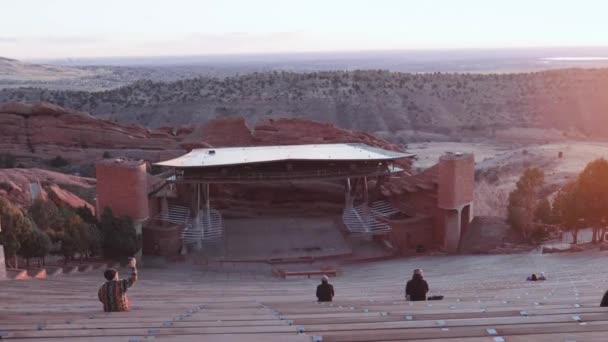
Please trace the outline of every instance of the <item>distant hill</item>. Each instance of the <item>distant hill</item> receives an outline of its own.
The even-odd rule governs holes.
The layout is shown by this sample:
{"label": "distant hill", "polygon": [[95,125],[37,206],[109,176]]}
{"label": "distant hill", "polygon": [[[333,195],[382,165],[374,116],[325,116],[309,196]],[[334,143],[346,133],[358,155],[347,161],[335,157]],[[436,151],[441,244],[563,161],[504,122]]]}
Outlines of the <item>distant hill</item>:
{"label": "distant hill", "polygon": [[0,81],[51,81],[66,78],[77,78],[87,76],[90,74],[84,70],[61,66],[25,63],[17,60],[3,57],[0,57]]}
{"label": "distant hill", "polygon": [[595,136],[608,137],[608,69],[569,69],[531,73],[509,74],[413,74],[382,71],[317,72],[309,73],[274,72],[249,74],[225,78],[197,78],[172,82],[139,81],[124,87],[100,92],[58,91],[30,88],[0,90],[0,100],[47,101],[125,123],[134,122],[152,127],[172,126],[194,122],[204,122],[214,117],[243,116],[251,123],[267,118],[295,117],[332,122],[343,128],[375,132],[381,131],[420,130],[442,133],[492,134],[493,130],[517,127],[546,128]]}
{"label": "distant hill", "polygon": [[217,77],[233,76],[241,72],[251,72],[251,68],[247,67],[192,65],[170,65],[158,66],[144,65],[130,66],[98,64],[94,65],[33,64],[7,58],[0,57],[0,89],[6,88],[35,87],[58,90],[75,90],[100,91],[128,85],[143,79],[161,82],[173,82],[179,80],[202,76]]}

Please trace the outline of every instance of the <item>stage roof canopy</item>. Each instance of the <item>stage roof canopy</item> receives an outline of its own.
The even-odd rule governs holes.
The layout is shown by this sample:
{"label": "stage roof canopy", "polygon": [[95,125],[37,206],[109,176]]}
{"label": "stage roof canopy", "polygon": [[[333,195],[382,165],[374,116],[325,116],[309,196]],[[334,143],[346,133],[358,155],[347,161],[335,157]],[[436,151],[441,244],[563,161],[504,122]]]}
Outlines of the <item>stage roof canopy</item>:
{"label": "stage roof canopy", "polygon": [[156,165],[180,168],[215,167],[219,166],[245,164],[261,163],[294,160],[296,161],[382,161],[413,157],[413,154],[391,151],[358,143],[347,143],[343,144],[325,144],[291,145],[262,146],[244,147],[212,148],[196,149],[178,158],[156,163]]}

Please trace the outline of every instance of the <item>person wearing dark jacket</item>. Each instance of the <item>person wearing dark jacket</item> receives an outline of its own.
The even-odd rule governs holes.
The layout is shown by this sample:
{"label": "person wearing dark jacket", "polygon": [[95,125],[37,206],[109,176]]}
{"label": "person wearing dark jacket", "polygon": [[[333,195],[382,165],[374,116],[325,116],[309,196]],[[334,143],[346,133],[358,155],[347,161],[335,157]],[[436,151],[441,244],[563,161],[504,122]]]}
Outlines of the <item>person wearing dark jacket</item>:
{"label": "person wearing dark jacket", "polygon": [[608,292],[607,290],[603,296],[600,306],[603,307],[608,307]]}
{"label": "person wearing dark jacket", "polygon": [[406,300],[415,301],[423,301],[427,299],[426,296],[429,290],[428,284],[423,278],[423,273],[422,269],[415,269],[413,274],[412,279],[407,282],[405,292]]}
{"label": "person wearing dark jacket", "polygon": [[333,298],[334,294],[334,289],[332,285],[328,283],[328,277],[324,275],[321,279],[321,284],[317,286],[316,295],[318,299],[319,302],[331,302]]}

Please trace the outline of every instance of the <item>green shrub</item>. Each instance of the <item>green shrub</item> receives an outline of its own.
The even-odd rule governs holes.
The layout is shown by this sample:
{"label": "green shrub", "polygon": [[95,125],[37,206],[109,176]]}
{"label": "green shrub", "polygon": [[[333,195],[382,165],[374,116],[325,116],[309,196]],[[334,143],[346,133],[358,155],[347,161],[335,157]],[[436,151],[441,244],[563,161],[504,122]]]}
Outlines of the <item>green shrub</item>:
{"label": "green shrub", "polygon": [[5,153],[0,155],[0,168],[14,168],[16,164],[16,157],[13,155],[9,153]]}
{"label": "green shrub", "polygon": [[70,165],[70,162],[66,159],[60,156],[56,156],[56,157],[52,159],[48,162],[51,167],[58,168],[64,167]]}
{"label": "green shrub", "polygon": [[99,226],[103,237],[102,247],[104,256],[109,258],[118,259],[135,255],[140,248],[141,243],[140,239],[137,235],[132,219],[126,216],[120,217],[115,217],[112,212],[111,209],[106,207],[103,212]]}
{"label": "green shrub", "polygon": [[23,242],[19,254],[25,258],[29,268],[31,258],[38,258],[42,260],[44,265],[44,259],[49,253],[51,249],[52,245],[50,237],[44,232],[39,229],[34,228]]}

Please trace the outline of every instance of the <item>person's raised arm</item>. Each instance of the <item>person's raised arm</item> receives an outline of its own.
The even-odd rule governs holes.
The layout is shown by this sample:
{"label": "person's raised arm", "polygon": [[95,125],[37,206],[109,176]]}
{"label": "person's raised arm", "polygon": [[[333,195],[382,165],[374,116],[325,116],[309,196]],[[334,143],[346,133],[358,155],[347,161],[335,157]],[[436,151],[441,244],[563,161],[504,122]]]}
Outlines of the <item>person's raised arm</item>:
{"label": "person's raised arm", "polygon": [[131,276],[127,279],[123,280],[123,286],[125,290],[133,285],[138,279],[138,277],[136,265],[136,261],[134,258],[130,258],[129,261],[128,267],[132,268],[131,269]]}

